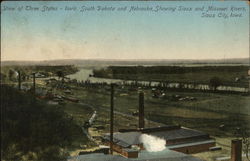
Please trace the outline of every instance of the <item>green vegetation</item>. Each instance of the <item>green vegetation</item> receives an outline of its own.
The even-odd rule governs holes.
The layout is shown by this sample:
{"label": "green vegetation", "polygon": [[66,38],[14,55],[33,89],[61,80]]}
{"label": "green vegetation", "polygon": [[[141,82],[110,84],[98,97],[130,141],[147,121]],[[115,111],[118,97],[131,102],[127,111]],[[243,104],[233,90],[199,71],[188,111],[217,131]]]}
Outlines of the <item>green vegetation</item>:
{"label": "green vegetation", "polygon": [[[206,92],[208,93],[200,92],[195,92],[168,90],[164,91],[165,96],[161,98],[154,98],[150,89],[143,89],[145,96],[145,115],[147,119],[166,124],[180,124],[183,126],[201,130],[215,136],[226,137],[234,137],[236,128],[243,128],[249,130],[250,115],[250,111],[249,107],[250,103],[250,97],[237,94],[225,94]],[[130,114],[138,110],[138,95],[137,91],[132,91],[125,87],[126,88],[115,87],[115,110],[125,113]],[[76,97],[86,103],[109,110],[110,92],[104,89],[99,88],[93,89],[85,89],[79,88],[80,90],[74,91]],[[177,95],[184,97],[192,97],[196,100],[176,100],[172,97]],[[219,127],[223,124],[223,128]],[[120,122],[118,123],[122,124],[124,123]]]}
{"label": "green vegetation", "polygon": [[1,79],[2,83],[4,80],[5,82],[9,80],[13,81],[14,72],[16,71],[20,71],[22,76],[23,76],[22,80],[23,80],[27,79],[25,77],[32,74],[34,72],[39,73],[45,76],[45,77],[52,76],[58,76],[58,72],[63,72],[63,75],[67,75],[72,74],[78,71],[78,68],[72,65],[62,65],[58,66],[1,66]]}
{"label": "green vegetation", "polygon": [[50,106],[36,99],[31,95],[20,92],[10,87],[2,85],[1,88],[1,119],[2,117],[1,125],[2,129],[1,130],[1,155],[3,160],[13,161],[18,160],[49,161],[65,160],[68,155],[69,150],[73,150],[75,148],[79,148],[79,143],[87,143],[87,138],[84,136],[80,127],[75,120],[66,113],[58,105]]}
{"label": "green vegetation", "polygon": [[[213,77],[218,77],[222,81],[223,85],[229,85],[243,87],[248,87],[248,82],[246,78],[247,76],[248,66],[196,66],[192,67],[178,66],[124,66],[110,66],[110,67],[99,69],[94,70],[94,76],[96,77],[109,78],[129,80],[137,80],[154,81],[173,82],[194,83],[209,84],[210,79]],[[236,77],[239,79],[235,82]]]}
{"label": "green vegetation", "polygon": [[211,78],[209,83],[213,90],[216,90],[221,84],[222,86],[222,80],[221,82],[220,78],[216,77],[213,77]]}
{"label": "green vegetation", "polygon": [[[90,141],[84,135],[81,128],[84,122],[88,120],[96,109],[97,117],[92,132],[99,135],[109,130],[110,88],[108,84],[88,84],[66,81],[54,81],[45,85],[45,79],[37,79],[37,87],[41,87],[51,91],[55,95],[75,98],[80,100],[78,103],[62,98],[64,103],[56,105],[48,105],[47,101],[57,102],[53,97],[44,99],[36,99],[28,93],[23,93],[5,85],[1,85],[1,95],[2,129],[1,133],[2,147],[2,155],[4,160],[33,160],[38,161],[63,160],[68,156],[72,154],[76,155],[82,149],[91,147],[95,144]],[[204,131],[223,140],[227,140],[229,145],[229,138],[233,138],[237,129],[243,129],[249,133],[250,113],[250,96],[245,93],[222,93],[211,91],[186,90],[182,89],[163,88],[159,89],[155,88],[134,86],[121,86],[115,86],[114,110],[115,108],[115,123],[114,127],[116,132],[119,128],[137,128],[138,124],[138,118],[132,116],[138,109],[138,91],[141,90],[145,93],[145,118],[164,124],[179,124],[186,127]],[[226,84],[238,86],[246,86],[246,73],[247,69],[245,66],[231,67],[151,67],[142,67],[110,67],[94,71],[95,76],[125,79],[170,82],[192,82],[209,84],[215,89],[221,84]],[[74,66],[68,67],[60,67],[56,66],[42,67],[18,67],[10,66],[4,68],[1,72],[1,78],[8,78],[11,70],[19,70],[25,73],[31,73],[35,70],[40,72],[51,73],[52,76],[61,77],[77,70]],[[160,125],[156,123],[146,121],[146,127],[154,127]],[[153,97],[155,90],[160,92],[159,97]],[[236,83],[235,79],[236,77],[240,79]],[[21,83],[27,83],[27,80]]]}

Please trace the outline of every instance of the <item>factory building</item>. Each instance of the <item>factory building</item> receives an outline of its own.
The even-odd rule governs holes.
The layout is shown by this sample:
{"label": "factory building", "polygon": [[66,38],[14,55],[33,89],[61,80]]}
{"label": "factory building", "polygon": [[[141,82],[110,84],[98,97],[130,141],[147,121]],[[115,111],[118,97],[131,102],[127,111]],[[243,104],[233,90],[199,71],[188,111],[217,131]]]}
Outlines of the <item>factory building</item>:
{"label": "factory building", "polygon": [[[210,147],[214,147],[215,145],[215,140],[212,138],[207,134],[203,132],[179,126],[162,126],[164,127],[150,128],[138,129],[122,130],[113,134],[113,148],[116,152],[123,153],[123,149],[132,148],[130,147],[136,146],[140,147],[141,150],[145,149],[142,144],[140,140],[140,137],[144,134],[163,139],[166,141],[166,147],[169,149],[180,152],[188,154],[198,153],[201,152],[208,151]],[[110,138],[109,133],[102,136],[102,140],[105,145],[109,145],[110,141]]]}

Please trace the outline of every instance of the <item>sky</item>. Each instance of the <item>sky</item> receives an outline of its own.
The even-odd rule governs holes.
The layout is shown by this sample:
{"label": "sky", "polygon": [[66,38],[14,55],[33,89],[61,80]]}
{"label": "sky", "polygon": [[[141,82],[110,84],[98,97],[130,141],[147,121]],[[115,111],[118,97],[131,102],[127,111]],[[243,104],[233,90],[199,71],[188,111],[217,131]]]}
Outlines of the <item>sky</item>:
{"label": "sky", "polygon": [[[247,58],[249,55],[249,3],[242,1],[154,1],[122,1],[118,2],[110,1],[77,1],[73,2],[59,1],[29,1],[15,2],[7,1],[1,3],[1,60],[43,60],[66,59],[212,59],[235,58]],[[154,11],[129,11],[131,7],[152,7]],[[112,7],[116,9],[115,11],[97,11],[98,6],[105,7]],[[220,8],[227,8],[227,11],[206,11],[209,6]],[[177,8],[175,12],[167,11],[156,11],[157,6],[164,8]],[[232,7],[236,7],[244,10],[233,11],[233,14],[241,14],[241,17],[230,17]],[[177,11],[180,6],[188,8],[192,7],[192,11]],[[215,14],[215,18],[209,17],[202,17],[202,12],[210,14]],[[72,7],[76,7],[77,11],[65,11],[65,6]],[[44,6],[57,8],[57,10],[43,11]],[[220,12],[228,16],[229,18],[217,17]],[[196,8],[204,6],[205,11],[195,11]],[[127,7],[126,11],[117,11],[117,8]],[[89,11],[80,11],[84,8],[89,8]],[[29,10],[31,7],[40,9],[38,10]],[[92,6],[96,10],[91,10]]]}

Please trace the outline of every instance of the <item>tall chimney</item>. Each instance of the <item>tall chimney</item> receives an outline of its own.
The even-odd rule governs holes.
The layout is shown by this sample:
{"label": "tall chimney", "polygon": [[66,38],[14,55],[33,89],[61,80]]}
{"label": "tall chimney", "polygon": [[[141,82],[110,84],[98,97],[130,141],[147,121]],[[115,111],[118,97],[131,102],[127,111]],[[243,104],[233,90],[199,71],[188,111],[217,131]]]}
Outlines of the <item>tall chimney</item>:
{"label": "tall chimney", "polygon": [[138,113],[139,117],[139,128],[144,128],[144,94],[145,93],[141,92],[139,94],[139,115]]}
{"label": "tall chimney", "polygon": [[18,89],[21,90],[21,73],[22,72],[18,71]]}
{"label": "tall chimney", "polygon": [[231,141],[231,161],[242,161],[242,140],[238,139],[235,139]]}
{"label": "tall chimney", "polygon": [[110,110],[110,154],[113,154],[113,125],[114,111],[114,85],[112,82],[111,87],[111,95]]}

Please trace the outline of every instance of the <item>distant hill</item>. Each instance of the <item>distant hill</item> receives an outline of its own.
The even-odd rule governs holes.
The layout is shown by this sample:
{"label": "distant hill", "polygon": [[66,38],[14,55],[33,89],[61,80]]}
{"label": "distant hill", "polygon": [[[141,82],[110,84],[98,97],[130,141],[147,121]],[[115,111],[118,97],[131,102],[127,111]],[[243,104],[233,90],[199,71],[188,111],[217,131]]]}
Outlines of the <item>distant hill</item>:
{"label": "distant hill", "polygon": [[163,60],[155,59],[147,60],[143,59],[139,59],[139,60],[135,59],[127,60],[129,59],[124,60],[112,59],[72,59],[56,60],[36,61],[3,61],[1,62],[1,66],[14,65],[67,65],[88,66],[93,66],[122,65],[164,65],[215,65],[221,65],[219,64],[226,65],[248,65],[249,63],[249,58],[236,58],[234,59],[206,59],[202,60],[188,59],[161,59]]}

